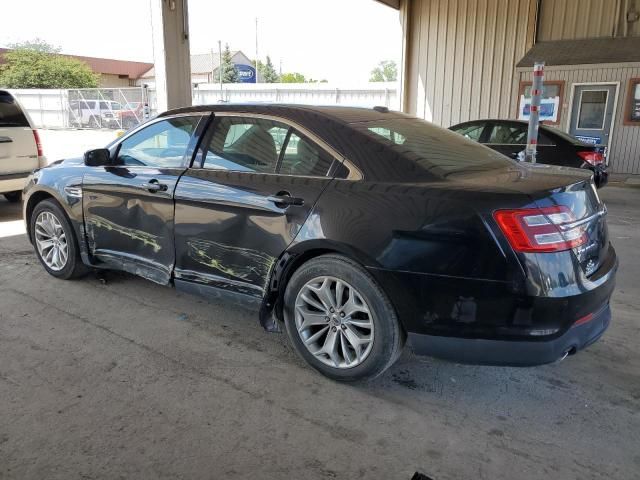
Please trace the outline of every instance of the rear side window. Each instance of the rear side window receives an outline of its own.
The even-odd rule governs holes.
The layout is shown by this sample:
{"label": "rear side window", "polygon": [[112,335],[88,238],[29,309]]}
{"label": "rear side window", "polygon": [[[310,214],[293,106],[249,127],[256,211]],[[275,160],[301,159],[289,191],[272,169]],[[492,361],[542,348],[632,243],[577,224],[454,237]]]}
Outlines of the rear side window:
{"label": "rear side window", "polygon": [[485,127],[485,124],[474,124],[472,125],[468,125],[457,128],[451,130],[469,139],[474,141],[479,142]]}
{"label": "rear side window", "polygon": [[29,127],[28,121],[21,108],[12,95],[7,92],[0,92],[0,127]]}
{"label": "rear side window", "polygon": [[287,126],[271,120],[230,116],[218,118],[205,153],[203,168],[225,170],[263,173],[274,173],[288,130]]}
{"label": "rear side window", "polygon": [[295,132],[293,130],[288,140],[286,147],[278,173],[289,175],[312,176],[326,176],[333,161],[333,157],[309,140]]}
{"label": "rear side window", "polygon": [[492,127],[488,142],[489,144],[504,145],[526,145],[528,130],[524,125],[497,124]]}
{"label": "rear side window", "polygon": [[411,173],[420,179],[420,173],[429,176],[441,177],[450,174],[476,171],[487,171],[507,167],[513,167],[515,163],[502,155],[480,144],[465,138],[457,133],[436,126],[426,121],[414,118],[392,118],[394,119],[352,123],[351,126],[377,142],[386,146],[403,159],[414,164],[415,168]]}

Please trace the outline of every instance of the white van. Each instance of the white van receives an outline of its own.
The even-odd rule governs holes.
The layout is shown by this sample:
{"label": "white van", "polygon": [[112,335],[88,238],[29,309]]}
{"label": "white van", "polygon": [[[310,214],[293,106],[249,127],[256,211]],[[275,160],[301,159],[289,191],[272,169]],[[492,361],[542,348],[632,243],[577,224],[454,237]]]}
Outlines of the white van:
{"label": "white van", "polygon": [[19,201],[28,176],[33,170],[46,165],[46,160],[43,154],[38,132],[33,127],[29,117],[17,101],[9,92],[0,90],[0,192],[11,202]]}
{"label": "white van", "polygon": [[123,109],[122,105],[118,102],[109,100],[86,100],[76,100],[69,102],[69,122],[71,126],[95,128],[121,128],[118,112]]}

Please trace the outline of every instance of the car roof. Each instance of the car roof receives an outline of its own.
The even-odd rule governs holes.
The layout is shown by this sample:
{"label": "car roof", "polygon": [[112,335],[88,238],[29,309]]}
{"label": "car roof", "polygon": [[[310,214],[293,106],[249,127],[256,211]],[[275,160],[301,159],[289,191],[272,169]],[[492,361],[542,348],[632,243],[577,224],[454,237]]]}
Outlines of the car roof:
{"label": "car roof", "polygon": [[186,113],[207,111],[216,112],[233,112],[261,114],[270,113],[276,116],[289,117],[307,113],[315,114],[337,122],[346,124],[382,120],[394,118],[413,118],[408,115],[381,107],[368,108],[344,106],[328,106],[293,104],[259,103],[221,103],[219,104],[200,105],[170,110],[158,116],[167,116]]}

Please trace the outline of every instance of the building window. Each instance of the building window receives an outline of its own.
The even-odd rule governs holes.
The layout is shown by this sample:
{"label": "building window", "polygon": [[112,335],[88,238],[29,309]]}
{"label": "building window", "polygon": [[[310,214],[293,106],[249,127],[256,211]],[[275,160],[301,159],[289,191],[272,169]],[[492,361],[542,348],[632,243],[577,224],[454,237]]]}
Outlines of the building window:
{"label": "building window", "polygon": [[629,81],[628,92],[626,102],[624,125],[633,125],[640,126],[640,78],[634,78]]}
{"label": "building window", "polygon": [[[563,102],[564,88],[564,81],[545,81],[543,87],[540,114],[540,120],[551,125],[559,125],[561,120],[561,111]],[[528,120],[530,112],[531,96],[532,82],[521,82],[519,90],[519,101],[518,118],[524,120]]]}

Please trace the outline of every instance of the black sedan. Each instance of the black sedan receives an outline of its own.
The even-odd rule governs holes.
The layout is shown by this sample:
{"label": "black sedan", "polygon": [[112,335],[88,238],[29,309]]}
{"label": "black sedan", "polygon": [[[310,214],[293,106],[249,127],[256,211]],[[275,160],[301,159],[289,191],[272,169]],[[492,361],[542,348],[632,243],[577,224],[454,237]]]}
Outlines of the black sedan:
{"label": "black sedan", "polygon": [[599,199],[589,173],[543,165],[522,165],[461,136],[418,119],[382,108],[371,109],[274,105],[213,105],[171,110],[131,131],[104,149],[91,150],[81,159],[63,160],[33,173],[25,190],[24,211],[29,237],[44,268],[55,277],[69,280],[91,269],[120,269],[181,290],[257,308],[261,323],[269,332],[285,329],[296,350],[312,366],[331,378],[346,381],[376,377],[397,359],[407,338],[415,352],[471,363],[524,366],[552,362],[586,347],[602,335],[610,320],[609,302],[618,261],[607,232],[605,206]]}
{"label": "black sedan", "polygon": [[[605,147],[585,143],[574,137],[562,131],[541,123],[539,130],[539,136],[537,146],[537,163],[587,169],[593,171],[595,184],[599,188],[605,186],[608,181],[608,174],[605,153]],[[516,120],[478,120],[454,125],[449,129],[470,139],[483,144],[515,160],[521,159],[527,144],[528,128],[528,122]]]}

